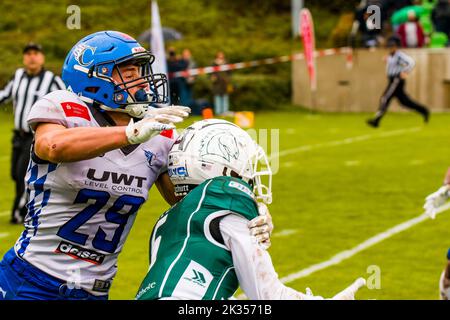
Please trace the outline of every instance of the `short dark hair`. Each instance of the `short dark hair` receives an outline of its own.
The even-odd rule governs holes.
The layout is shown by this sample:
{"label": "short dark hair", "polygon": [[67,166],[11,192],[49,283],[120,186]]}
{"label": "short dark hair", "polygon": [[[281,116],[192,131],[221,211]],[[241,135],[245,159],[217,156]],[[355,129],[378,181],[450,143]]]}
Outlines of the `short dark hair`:
{"label": "short dark hair", "polygon": [[394,36],[389,37],[387,41],[387,46],[388,48],[395,47],[400,47],[401,45],[401,41],[399,37],[394,35]]}
{"label": "short dark hair", "polygon": [[23,50],[23,54],[27,53],[28,51],[33,50],[44,53],[43,52],[43,49],[41,45],[37,43],[31,42],[27,44],[26,45]]}

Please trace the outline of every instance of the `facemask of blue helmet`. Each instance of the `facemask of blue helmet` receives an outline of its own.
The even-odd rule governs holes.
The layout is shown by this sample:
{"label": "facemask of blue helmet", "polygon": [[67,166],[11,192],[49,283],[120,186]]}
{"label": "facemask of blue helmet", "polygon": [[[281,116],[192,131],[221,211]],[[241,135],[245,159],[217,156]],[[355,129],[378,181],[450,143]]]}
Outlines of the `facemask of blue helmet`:
{"label": "facemask of blue helmet", "polygon": [[[168,102],[168,84],[167,77],[163,74],[153,74],[151,65],[154,61],[154,56],[147,52],[142,52],[138,54],[134,54],[132,58],[125,60],[127,57],[124,58],[125,62],[116,61],[114,68],[117,76],[115,80],[111,77],[104,77],[114,83],[113,102],[119,106],[119,108],[112,108],[104,105],[100,105],[101,108],[108,111],[122,112],[126,113],[135,118],[143,118],[149,107],[154,107]],[[124,77],[123,72],[120,70],[128,65],[132,65],[138,67],[139,71],[139,76],[127,81]],[[102,67],[100,63],[96,69],[100,71]],[[97,71],[97,76],[101,78],[102,74]],[[135,87],[141,87],[133,93]]]}

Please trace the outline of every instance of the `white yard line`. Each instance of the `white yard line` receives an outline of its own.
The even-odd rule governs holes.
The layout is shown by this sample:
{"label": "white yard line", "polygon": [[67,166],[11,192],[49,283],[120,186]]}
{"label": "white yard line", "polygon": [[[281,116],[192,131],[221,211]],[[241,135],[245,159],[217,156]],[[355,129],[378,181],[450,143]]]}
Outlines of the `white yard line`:
{"label": "white yard line", "polygon": [[10,233],[0,233],[0,239],[3,238],[4,238],[10,235]]}
{"label": "white yard line", "polygon": [[[430,218],[424,213],[417,217],[404,222],[393,227],[368,239],[351,249],[340,252],[328,260],[324,261],[288,275],[280,279],[281,282],[288,283],[301,278],[307,277],[314,273],[325,269],[331,266],[336,265],[377,244],[418,224],[429,219]],[[438,210],[437,214],[439,214],[450,209],[450,203],[447,203]],[[245,295],[240,295],[236,298],[241,299],[245,298]]]}
{"label": "white yard line", "polygon": [[269,157],[272,159],[276,157],[281,157],[301,152],[304,152],[322,148],[351,144],[357,142],[365,141],[376,138],[382,138],[400,135],[408,133],[419,132],[423,127],[414,127],[412,128],[395,130],[378,133],[352,137],[341,140],[332,141],[323,143],[302,146],[290,149],[284,150],[278,153],[273,154]]}

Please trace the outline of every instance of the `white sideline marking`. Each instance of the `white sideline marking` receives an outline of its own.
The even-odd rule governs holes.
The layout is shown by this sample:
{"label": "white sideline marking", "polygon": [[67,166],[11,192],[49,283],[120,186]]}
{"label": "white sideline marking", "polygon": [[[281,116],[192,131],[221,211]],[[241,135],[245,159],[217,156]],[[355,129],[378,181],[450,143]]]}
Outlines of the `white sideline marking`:
{"label": "white sideline marking", "polygon": [[376,134],[370,134],[359,136],[352,137],[341,140],[332,141],[323,143],[302,146],[295,148],[284,150],[278,153],[275,153],[270,156],[269,159],[273,159],[276,157],[281,157],[300,152],[310,151],[316,149],[350,144],[352,143],[364,141],[380,137],[388,137],[410,133],[420,131],[423,127],[413,127],[413,128],[388,131]]}
{"label": "white sideline marking", "polygon": [[[385,240],[410,228],[426,220],[431,219],[424,213],[419,216],[397,225],[389,229],[370,238],[351,249],[340,252],[328,260],[311,266],[297,272],[287,275],[279,280],[283,283],[288,283],[301,278],[307,277],[315,272],[323,270],[331,266],[336,265],[373,246]],[[438,209],[437,215],[450,209],[450,202]],[[239,299],[247,298],[243,294],[236,297]]]}
{"label": "white sideline marking", "polygon": [[278,232],[276,232],[271,236],[274,237],[281,237],[288,236],[293,234],[298,233],[298,230],[294,229],[286,229]]}
{"label": "white sideline marking", "polygon": [[0,233],[0,238],[4,238],[10,235],[10,233]]}

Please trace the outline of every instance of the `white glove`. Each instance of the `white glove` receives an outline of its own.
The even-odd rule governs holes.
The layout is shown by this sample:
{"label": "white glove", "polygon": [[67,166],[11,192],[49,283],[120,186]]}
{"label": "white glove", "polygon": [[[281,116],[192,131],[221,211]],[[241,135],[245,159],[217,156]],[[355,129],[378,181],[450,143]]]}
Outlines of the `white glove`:
{"label": "white glove", "polygon": [[439,190],[432,194],[428,196],[425,200],[425,204],[423,208],[424,208],[427,215],[429,215],[431,219],[434,219],[437,213],[438,208],[441,206],[448,200],[449,196],[449,185],[442,186]]}
{"label": "white glove", "polygon": [[355,295],[358,290],[366,285],[366,280],[363,278],[358,278],[354,283],[345,289],[334,296],[331,300],[355,300]]}
{"label": "white glove", "polygon": [[263,202],[258,202],[258,208],[259,216],[251,220],[248,224],[249,229],[252,236],[254,236],[261,247],[266,250],[271,246],[270,236],[274,228],[269,210],[266,204],[262,203]]}
{"label": "white glove", "polygon": [[450,298],[450,280],[446,278],[446,270],[444,270],[441,275],[439,284],[440,296],[440,300],[449,300]]}
{"label": "white glove", "polygon": [[167,130],[174,129],[175,127],[174,125],[166,123],[162,123],[150,118],[146,118],[139,121],[135,123],[133,119],[131,119],[128,125],[125,130],[128,141],[131,144],[139,144],[147,141],[157,135],[162,131]]}
{"label": "white glove", "polygon": [[153,119],[159,122],[164,123],[179,123],[189,116],[191,109],[188,107],[180,106],[174,106],[176,105],[171,106],[158,108],[148,108],[148,109],[143,119]]}
{"label": "white glove", "polygon": [[325,299],[321,296],[314,296],[314,294],[313,294],[311,289],[309,288],[310,287],[306,288],[306,293],[304,299],[305,300],[323,300]]}

